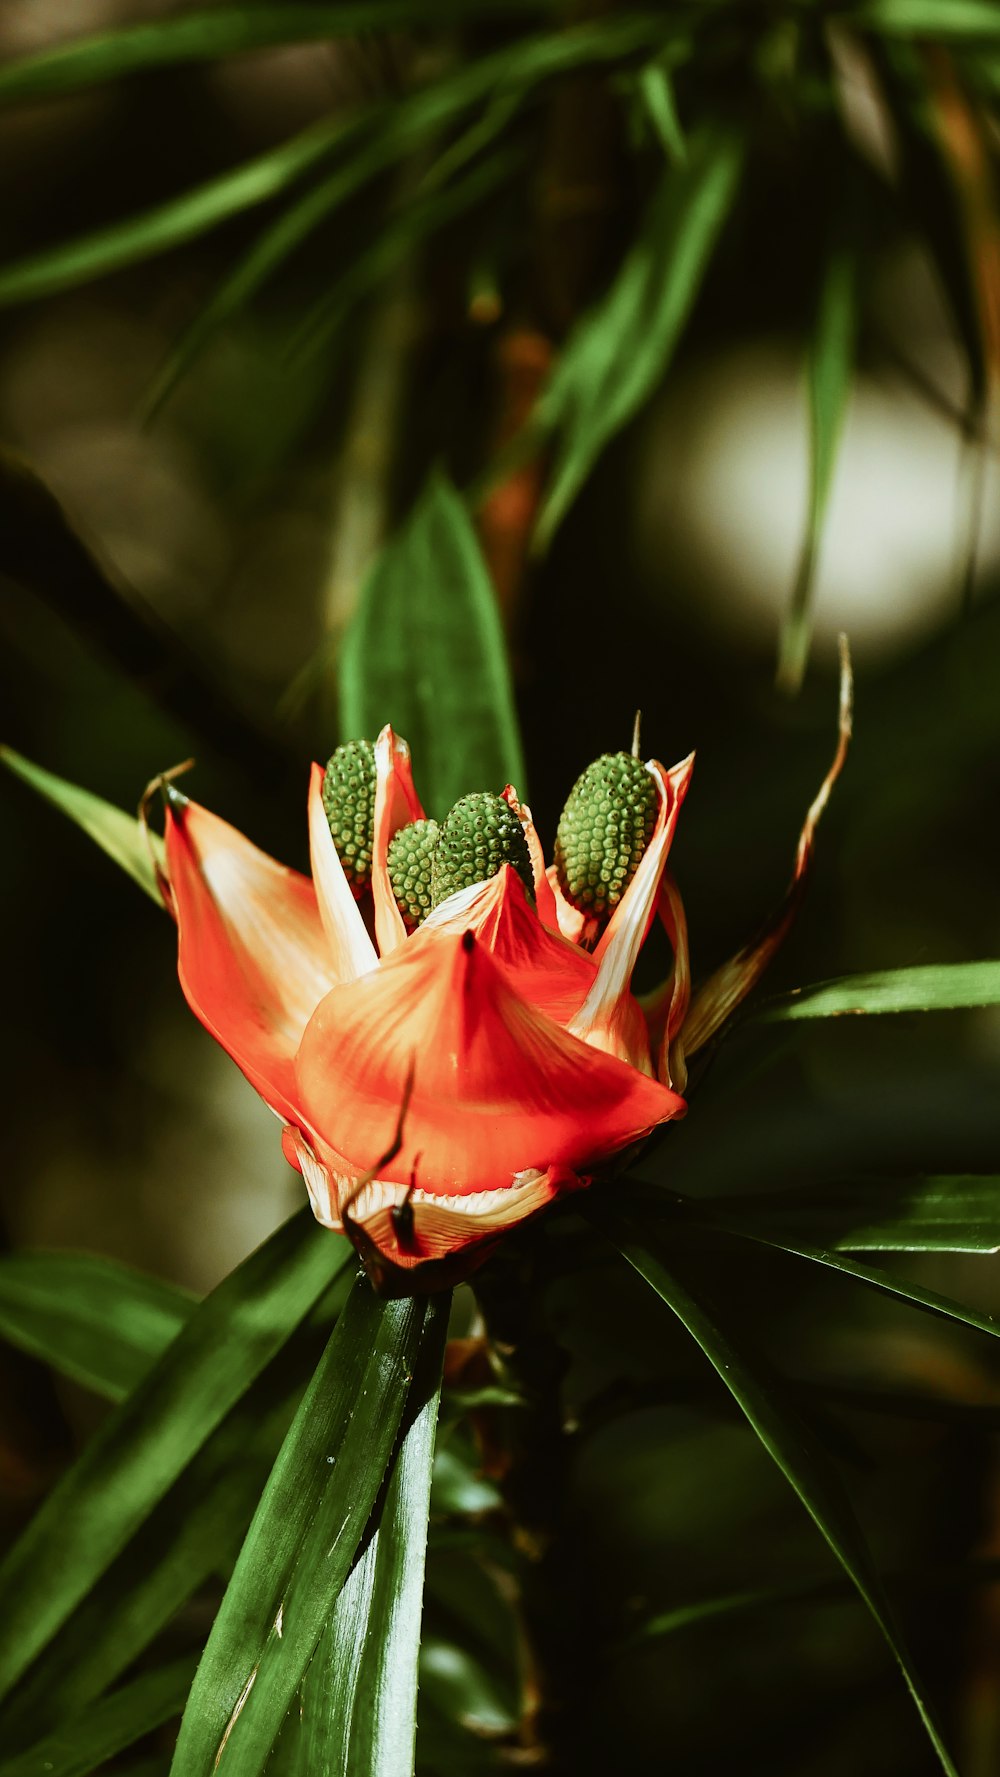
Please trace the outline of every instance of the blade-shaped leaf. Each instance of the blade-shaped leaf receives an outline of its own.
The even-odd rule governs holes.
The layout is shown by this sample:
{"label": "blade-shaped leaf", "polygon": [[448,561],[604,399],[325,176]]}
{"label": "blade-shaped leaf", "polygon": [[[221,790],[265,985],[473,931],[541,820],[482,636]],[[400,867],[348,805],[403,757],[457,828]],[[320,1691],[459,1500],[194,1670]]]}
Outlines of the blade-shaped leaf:
{"label": "blade-shaped leaf", "polygon": [[0,268],[0,306],[33,299],[81,284],[167,251],[204,234],[230,218],[278,196],[332,150],[332,146],[355,127],[353,120],[336,119],[315,124],[289,141],[224,174],[149,209]]}
{"label": "blade-shaped leaf", "polygon": [[920,965],[902,969],[849,976],[797,990],[787,998],[763,1007],[758,1015],[769,1022],[860,1014],[886,1014],[969,1008],[1000,1004],[1000,961],[989,960],[965,963]]}
{"label": "blade-shaped leaf", "polygon": [[0,1257],[0,1336],[113,1401],[124,1397],[177,1334],[196,1306],[195,1299],[183,1290],[111,1260],[90,1254],[52,1251],[17,1253]]}
{"label": "blade-shaped leaf", "polygon": [[393,1777],[412,1768],[416,1723],[417,1677],[429,1504],[448,1301],[435,1299],[398,1453],[368,1533],[368,1541],[345,1584],[302,1685],[298,1707],[292,1711],[285,1731],[296,1739],[294,1770],[302,1777],[322,1771],[328,1777]]}
{"label": "blade-shaped leaf", "polygon": [[113,1413],[49,1497],[0,1567],[0,1695],[6,1695],[239,1399],[280,1350],[346,1262],[351,1248],[321,1232],[305,1209],[276,1232],[201,1303],[153,1369]]}
{"label": "blade-shaped leaf", "polygon": [[72,41],[10,63],[0,69],[0,101],[25,100],[65,93],[148,69],[214,59],[277,45],[308,42],[438,20],[445,23],[513,13],[545,11],[544,0],[353,0],[345,4],[217,6],[205,11],[178,15]]}
{"label": "blade-shaped leaf", "polygon": [[142,1675],[72,1718],[25,1753],[0,1762],[1,1777],[82,1777],[181,1712],[191,1679],[195,1661],[188,1655],[166,1667]]}
{"label": "blade-shaped leaf", "polygon": [[1000,20],[994,0],[862,0],[849,13],[850,22],[861,29],[883,34],[922,37],[972,43],[1000,42]]}
{"label": "blade-shaped leaf", "polygon": [[730,131],[707,127],[689,141],[685,161],[668,171],[635,243],[604,300],[576,325],[537,409],[535,423],[541,428],[556,428],[558,439],[550,484],[536,534],[539,546],[547,544],[604,446],[625,425],[660,382],[674,352],[737,189],[743,156],[741,141]]}
{"label": "blade-shaped leaf", "polygon": [[0,1744],[20,1747],[33,1739],[39,1718],[54,1723],[89,1703],[118,1678],[205,1581],[234,1562],[285,1433],[351,1281],[343,1272],[314,1312],[221,1423],[19,1683],[0,1715]]}
{"label": "blade-shaped leaf", "polygon": [[978,1252],[1000,1252],[1000,1178],[985,1176],[944,1176],[903,1179],[864,1178],[792,1191],[702,1199],[709,1212],[780,1237],[788,1234],[838,1250]]}
{"label": "blade-shaped leaf", "polygon": [[854,248],[840,243],[828,254],[808,354],[808,390],[810,425],[810,476],[806,532],[793,594],[780,636],[777,682],[786,692],[799,690],[808,658],[812,621],[812,602],[817,562],[842,428],[849,398],[857,327],[858,260]]}
{"label": "blade-shaped leaf", "polygon": [[411,1298],[390,1302],[377,1299],[364,1276],[359,1278],[287,1435],[245,1542],[205,1650],[183,1720],[172,1767],[174,1777],[208,1777],[220,1765],[225,1777],[246,1777],[264,1770],[282,1723],[345,1582],[389,1465],[428,1325],[434,1324],[435,1308]]}
{"label": "blade-shaped leaf", "polygon": [[868,1607],[897,1660],[943,1770],[951,1777],[958,1774],[944,1745],[911,1660],[897,1630],[881,1580],[837,1470],[765,1362],[742,1341],[734,1339],[684,1279],[680,1254],[672,1255],[669,1268],[606,1194],[587,1205],[587,1216],[610,1237],[626,1259],[670,1307],[702,1349],[748,1419],[761,1442],[784,1473]]}
{"label": "blade-shaped leaf", "polygon": [[461,795],[477,788],[498,791],[509,781],[523,793],[524,769],[502,628],[494,594],[467,511],[449,481],[441,474],[432,477],[406,526],[381,554],[367,581],[341,653],[341,714],[345,736],[375,733],[387,719],[407,738],[421,766],[421,783],[430,811],[443,816]]}
{"label": "blade-shaped leaf", "polygon": [[12,772],[72,819],[162,907],[163,903],[157,886],[153,858],[162,866],[163,859],[162,841],[154,834],[147,836],[137,820],[99,797],[37,766],[7,746],[0,746],[0,760]]}

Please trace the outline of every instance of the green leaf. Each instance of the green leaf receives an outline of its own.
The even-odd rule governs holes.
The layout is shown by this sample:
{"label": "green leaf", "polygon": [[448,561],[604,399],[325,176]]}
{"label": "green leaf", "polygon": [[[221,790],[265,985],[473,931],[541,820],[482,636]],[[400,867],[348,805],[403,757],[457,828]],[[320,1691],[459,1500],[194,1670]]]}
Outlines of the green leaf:
{"label": "green leaf", "polygon": [[682,165],[687,157],[687,148],[677,109],[671,70],[661,61],[654,61],[647,64],[640,72],[638,78],[638,90],[648,118],[664,152],[673,164]]}
{"label": "green leaf", "polygon": [[0,1763],[0,1777],[83,1777],[181,1712],[191,1680],[194,1662],[189,1655],[163,1668],[144,1674],[66,1722],[26,1752]]}
{"label": "green leaf", "polygon": [[426,1695],[443,1715],[481,1737],[499,1736],[512,1733],[517,1727],[517,1714],[496,1674],[485,1661],[474,1657],[467,1648],[441,1636],[430,1634],[423,1637],[420,1655],[420,1694]]}
{"label": "green leaf", "polygon": [[467,510],[444,474],[432,476],[407,524],[379,556],[364,588],[340,655],[341,721],[345,736],[373,735],[388,721],[410,742],[429,811],[443,817],[461,795],[476,789],[501,790],[509,781],[524,795],[524,767],[501,621],[492,587]]}
{"label": "green leaf", "polygon": [[392,1777],[412,1769],[416,1724],[417,1679],[430,1490],[449,1299],[436,1297],[431,1303],[420,1362],[392,1472],[368,1532],[368,1539],[345,1584],[302,1685],[298,1710],[290,1717],[299,1741],[297,1770],[305,1777],[322,1771],[329,1777]]}
{"label": "green leaf", "polygon": [[276,1232],[201,1303],[153,1369],[112,1414],[55,1489],[0,1566],[0,1696],[6,1695],[94,1584],[237,1401],[277,1354],[350,1256],[350,1247],[319,1230],[305,1209]]}
{"label": "green leaf", "polygon": [[736,193],[743,159],[742,143],[731,131],[707,126],[689,140],[685,164],[669,169],[633,246],[605,298],[575,327],[537,409],[537,427],[557,429],[558,437],[550,484],[536,534],[538,546],[547,544],[601,451],[654,391],[669,365]]}
{"label": "green leaf", "polygon": [[499,105],[538,82],[589,62],[626,57],[670,29],[657,16],[641,15],[637,18],[592,21],[560,32],[516,41],[497,53],[477,59],[402,99],[371,107],[343,127],[345,142],[358,141],[357,152],[294,202],[261,234],[178,342],[147,398],[146,416],[156,412],[213,333],[254,295],[311,233],[376,176],[395,165],[427,140],[432,141],[468,111]]}
{"label": "green leaf", "polygon": [[239,167],[152,208],[0,268],[0,306],[33,299],[84,283],[167,251],[204,234],[225,221],[281,194],[355,127],[354,120],[333,120],[314,125],[290,140]]}
{"label": "green leaf", "polygon": [[388,1468],[427,1329],[436,1325],[436,1308],[427,1300],[381,1301],[360,1276],[293,1422],[256,1513],[208,1641],[185,1712],[172,1767],[174,1777],[209,1777],[224,1755],[230,1777],[249,1777],[264,1770],[281,1726],[348,1575]]}
{"label": "green leaf", "polygon": [[304,1374],[315,1364],[318,1328],[303,1327],[233,1408],[89,1592],[83,1602],[18,1685],[0,1719],[0,1744],[23,1745],[34,1737],[39,1719],[55,1723],[91,1702],[128,1668],[186,1602],[211,1576],[232,1566],[302,1391]]}
{"label": "green leaf", "polygon": [[828,254],[808,355],[808,392],[810,423],[810,479],[806,534],[791,602],[780,633],[777,682],[786,692],[799,690],[808,658],[812,620],[812,598],[818,557],[841,433],[849,399],[857,330],[858,264],[856,252],[851,246],[839,244]]}
{"label": "green leaf", "polygon": [[129,1392],[185,1324],[197,1302],[187,1292],[111,1260],[90,1254],[52,1251],[17,1253],[0,1257],[0,1336],[109,1399],[119,1400]]}
{"label": "green leaf", "polygon": [[680,1253],[672,1254],[669,1268],[636,1233],[635,1224],[605,1195],[592,1198],[585,1213],[612,1240],[626,1259],[674,1312],[705,1353],[772,1458],[782,1470],[860,1594],[894,1654],[943,1770],[951,1777],[958,1777],[921,1689],[919,1678],[900,1636],[878,1572],[835,1466],[785,1393],[778,1378],[748,1346],[724,1330],[713,1313],[684,1280]]}
{"label": "green leaf", "polygon": [[954,42],[1000,42],[1000,21],[995,0],[863,0],[862,4],[852,7],[844,20],[857,28],[887,35],[922,36]]}
{"label": "green leaf", "polygon": [[1000,962],[992,960],[966,963],[921,965],[896,970],[854,975],[797,990],[787,998],[762,1007],[757,1015],[767,1022],[855,1015],[918,1012],[979,1007],[1000,1004]]}
{"label": "green leaf", "polygon": [[154,861],[162,868],[164,853],[161,839],[153,833],[147,835],[139,821],[93,794],[33,764],[9,747],[0,745],[0,760],[8,769],[72,819],[118,864],[131,876],[160,908],[163,904],[156,881]]}
{"label": "green leaf", "polygon": [[1000,1252],[1000,1177],[965,1176],[898,1179],[864,1178],[798,1190],[700,1200],[713,1216],[722,1215],[729,1224],[740,1222],[780,1238],[789,1234],[838,1250],[977,1252]]}
{"label": "green leaf", "polygon": [[467,22],[471,16],[479,18],[545,10],[544,0],[354,0],[354,4],[217,7],[83,38],[9,63],[0,70],[0,101],[32,99],[65,93],[148,69],[215,59],[277,45],[315,41],[437,20]]}

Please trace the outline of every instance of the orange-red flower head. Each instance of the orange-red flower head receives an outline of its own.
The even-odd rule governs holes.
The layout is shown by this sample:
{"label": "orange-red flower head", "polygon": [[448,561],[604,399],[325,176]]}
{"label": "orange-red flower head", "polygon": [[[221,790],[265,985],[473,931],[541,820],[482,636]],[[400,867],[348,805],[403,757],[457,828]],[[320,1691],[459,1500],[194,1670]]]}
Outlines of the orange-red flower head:
{"label": "orange-red flower head", "polygon": [[[567,804],[555,864],[547,869],[531,816],[514,792],[464,799],[440,827],[424,821],[405,742],[385,728],[372,748],[357,742],[312,771],[308,805],[312,880],[260,853],[241,833],[167,785],[165,896],[179,926],[179,974],[188,1003],[282,1121],[284,1154],[302,1174],[318,1221],[350,1235],[371,1265],[408,1275],[414,1286],[478,1261],[498,1234],[588,1181],[600,1164],[684,1112],[685,1032],[695,1022],[702,1043],[757,977],[780,937],[779,924],[692,1000],[683,907],[666,862],[694,759],[671,769],[614,755],[586,772]],[[640,1006],[630,987],[638,953],[658,912],[674,949],[674,965],[663,988]],[[812,831],[807,820],[790,902],[808,862]]]}

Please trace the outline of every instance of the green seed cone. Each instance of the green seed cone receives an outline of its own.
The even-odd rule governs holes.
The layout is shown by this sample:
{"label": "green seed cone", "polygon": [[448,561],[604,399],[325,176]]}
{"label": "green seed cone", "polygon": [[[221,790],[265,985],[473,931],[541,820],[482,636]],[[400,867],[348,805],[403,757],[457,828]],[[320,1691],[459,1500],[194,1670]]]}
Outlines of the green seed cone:
{"label": "green seed cone", "polygon": [[657,785],[640,760],[624,752],[603,755],[586,768],[572,789],[560,819],[554,853],[560,887],[573,906],[589,915],[602,916],[613,912],[633,877],[654,829],[658,806]]}
{"label": "green seed cone", "polygon": [[432,866],[440,832],[439,824],[433,820],[420,820],[400,828],[389,845],[387,860],[391,888],[407,928],[411,931],[420,925],[432,908]]}
{"label": "green seed cone", "polygon": [[435,906],[457,891],[492,877],[504,863],[512,865],[517,871],[529,893],[534,894],[534,882],[527,842],[521,822],[502,797],[488,793],[475,793],[462,798],[453,807],[443,825],[433,863],[433,902]]}
{"label": "green seed cone", "polygon": [[346,742],[337,748],[327,763],[322,788],[322,800],[333,839],[347,879],[357,898],[370,886],[373,842],[376,776],[374,744],[366,740]]}

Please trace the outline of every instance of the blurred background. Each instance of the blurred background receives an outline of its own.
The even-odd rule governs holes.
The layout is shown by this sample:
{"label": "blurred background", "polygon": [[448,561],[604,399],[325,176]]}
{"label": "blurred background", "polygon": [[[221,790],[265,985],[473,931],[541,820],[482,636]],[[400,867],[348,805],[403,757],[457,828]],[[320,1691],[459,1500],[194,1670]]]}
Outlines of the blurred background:
{"label": "blurred background", "polygon": [[[190,791],[286,861],[305,865],[305,768],[339,741],[334,662],[365,574],[437,463],[470,498],[507,626],[534,813],[547,849],[572,780],[597,753],[627,746],[640,707],[645,751],[670,763],[697,748],[698,766],[674,852],[701,975],[749,938],[784,890],[800,824],[835,744],[837,632],[849,633],[857,672],[855,744],[822,829],[810,897],[769,984],[1000,953],[995,830],[1000,782],[1000,490],[995,399],[1000,356],[999,9],[772,2],[660,7],[482,5],[370,9],[366,27],[336,34],[305,18],[251,51],[154,58],[123,76],[8,73],[86,35],[196,16],[172,2],[8,0],[0,10],[2,738],[31,759],[131,810],[153,774],[194,754]],[[902,1686],[860,1607],[844,1595],[725,1615],[635,1643],[634,1624],[683,1601],[833,1574],[820,1538],[662,1306],[620,1269],[570,1266],[551,1291],[551,1319],[569,1353],[568,1398],[579,1423],[563,1560],[567,1658],[577,1672],[580,1758],[635,1772],[919,1775],[933,1768]],[[170,924],[76,830],[5,778],[3,1239],[14,1246],[82,1246],[206,1291],[299,1203],[267,1111],[183,1005]],[[1000,1018],[983,1012],[737,1031],[700,1084],[688,1120],[659,1148],[654,1173],[693,1194],[800,1186],[860,1169],[960,1173],[998,1169]],[[725,1290],[779,1367],[811,1393],[885,1568],[945,1571],[969,1555],[1000,1555],[996,1348],[774,1258],[745,1274],[735,1250]],[[626,307],[605,371],[622,407],[557,525],[543,514],[572,415],[547,428],[542,390],[609,292],[653,276],[658,191],[670,177],[693,207],[699,156],[714,130],[734,142],[740,169],[681,307],[675,340],[642,369],[659,310]],[[1000,1598],[925,1575],[900,1601],[966,1777],[989,1777],[1000,1765]],[[19,1522],[95,1418],[91,1402],[6,1350],[0,1386],[0,1488],[7,1522]],[[484,1769],[512,1705],[499,1679],[458,1749],[430,1723],[421,1742],[427,1771]],[[983,1310],[1000,1308],[996,1260],[965,1256],[893,1262]],[[944,1404],[936,1419],[844,1406],[839,1386],[920,1391]],[[487,69],[468,99],[406,132],[407,105]],[[596,52],[550,71],[536,44],[592,29]],[[454,1623],[465,1584],[438,1565],[436,1608]]]}

